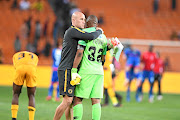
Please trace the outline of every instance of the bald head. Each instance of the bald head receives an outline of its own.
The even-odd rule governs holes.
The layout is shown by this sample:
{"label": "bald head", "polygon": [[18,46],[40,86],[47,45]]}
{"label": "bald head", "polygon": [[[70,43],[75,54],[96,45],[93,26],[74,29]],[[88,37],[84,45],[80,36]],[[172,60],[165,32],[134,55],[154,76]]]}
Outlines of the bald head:
{"label": "bald head", "polygon": [[98,25],[98,20],[96,16],[95,15],[91,15],[87,18],[86,23],[86,27],[97,27]]}
{"label": "bald head", "polygon": [[81,12],[74,12],[72,15],[71,19],[73,27],[74,26],[80,28],[84,28],[85,24],[85,15]]}

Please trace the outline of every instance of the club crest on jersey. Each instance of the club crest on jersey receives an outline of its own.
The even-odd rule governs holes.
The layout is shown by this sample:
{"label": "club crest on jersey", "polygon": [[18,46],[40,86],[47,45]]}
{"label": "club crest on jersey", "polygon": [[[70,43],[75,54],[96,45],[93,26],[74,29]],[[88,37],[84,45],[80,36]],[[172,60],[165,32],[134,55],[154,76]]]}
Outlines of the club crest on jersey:
{"label": "club crest on jersey", "polygon": [[102,38],[102,34],[100,35],[99,36],[98,38]]}
{"label": "club crest on jersey", "polygon": [[98,44],[103,45],[104,43],[103,39],[101,38],[103,38],[101,34],[96,40],[93,40],[94,44]]}

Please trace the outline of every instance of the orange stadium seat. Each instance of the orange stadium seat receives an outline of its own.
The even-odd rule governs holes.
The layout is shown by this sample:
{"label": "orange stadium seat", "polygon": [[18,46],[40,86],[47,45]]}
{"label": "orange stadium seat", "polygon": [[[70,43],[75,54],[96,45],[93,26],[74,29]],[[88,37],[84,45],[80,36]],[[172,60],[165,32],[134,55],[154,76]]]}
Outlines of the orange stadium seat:
{"label": "orange stadium seat", "polygon": [[[35,20],[39,19],[41,24],[43,25],[45,21],[47,16],[49,16],[50,19],[48,31],[48,34],[50,37],[51,40],[52,38],[50,35],[52,30],[53,24],[54,19],[55,21],[55,16],[53,11],[50,6],[47,0],[42,0],[44,7],[42,11],[41,12],[33,11],[35,10],[22,11],[15,9],[16,10],[11,10],[11,5],[13,1],[8,1],[10,2],[5,1],[1,1],[0,4],[0,39],[1,37],[0,44],[1,49],[2,47],[3,57],[4,58],[3,62],[7,64],[12,63],[12,61],[11,59],[14,53],[14,42],[16,33],[19,33],[21,25],[22,25],[24,20],[28,20],[27,19],[31,14],[32,18],[32,33],[34,33],[34,26]],[[23,41],[22,42],[22,50],[25,50],[25,47],[27,42]],[[31,4],[37,0],[29,0]],[[44,44],[43,43],[38,46],[41,48],[42,48]],[[51,58],[46,58],[48,62]],[[40,59],[39,64],[43,64]],[[44,41],[45,43],[45,40],[41,40],[39,41]],[[54,40],[49,41],[52,43],[53,41]],[[20,0],[17,1],[20,2]],[[51,64],[50,62],[49,65]],[[31,37],[33,37],[32,35]]]}
{"label": "orange stadium seat", "polygon": [[[75,2],[82,11],[88,8],[91,14],[98,15],[102,13],[104,14],[104,19],[105,23],[102,27],[104,30],[107,37],[111,37],[116,36],[120,38],[126,38],[145,39],[168,40],[170,39],[170,36],[173,30],[178,31],[180,30],[180,16],[179,18],[180,10],[180,2],[177,2],[177,10],[172,12],[170,0],[161,0],[159,4],[159,10],[156,15],[153,13],[152,4],[153,0],[137,0],[112,0],[114,1],[109,0],[103,1],[105,0],[70,0]],[[16,10],[12,11],[10,8],[13,1],[6,2],[8,1],[0,1],[0,35],[1,39],[0,41],[0,45],[3,49],[4,59],[4,63],[12,63],[11,57],[14,53],[14,46],[13,46],[15,38],[16,33],[18,33],[21,26],[24,20],[28,18],[29,15],[32,15],[33,19],[32,29],[32,33],[34,33],[34,22],[38,17],[43,24],[47,16],[51,18],[50,20],[48,34],[51,33],[55,16],[47,0],[43,0],[44,10],[38,13],[35,11],[24,11]],[[169,56],[172,64],[173,62],[172,69],[177,71],[178,69],[174,63],[178,63],[178,57],[177,59],[179,53],[175,53],[168,55],[166,53],[162,53],[162,57]],[[39,64],[47,64],[46,59],[44,60],[40,60]],[[40,48],[44,48],[43,47],[45,40],[41,40]],[[24,51],[26,42],[23,41],[23,45],[22,46]],[[37,0],[28,0],[32,3]],[[51,58],[47,58],[47,61],[50,61]],[[34,35],[32,34],[31,38]]]}

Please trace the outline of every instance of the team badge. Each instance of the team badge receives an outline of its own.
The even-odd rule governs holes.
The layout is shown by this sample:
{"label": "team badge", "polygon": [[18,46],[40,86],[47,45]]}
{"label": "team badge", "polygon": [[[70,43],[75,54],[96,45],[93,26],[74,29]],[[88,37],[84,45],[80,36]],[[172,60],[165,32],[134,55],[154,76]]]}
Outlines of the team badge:
{"label": "team badge", "polygon": [[70,94],[72,94],[73,90],[72,92],[72,89],[69,89],[68,92]]}

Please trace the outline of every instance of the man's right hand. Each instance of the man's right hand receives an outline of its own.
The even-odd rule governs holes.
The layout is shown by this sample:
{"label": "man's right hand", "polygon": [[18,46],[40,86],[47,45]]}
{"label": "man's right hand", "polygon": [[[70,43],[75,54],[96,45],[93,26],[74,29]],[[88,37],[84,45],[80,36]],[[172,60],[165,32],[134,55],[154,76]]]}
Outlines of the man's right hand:
{"label": "man's right hand", "polygon": [[99,27],[96,27],[96,30],[101,30],[103,35],[104,32],[103,29]]}

